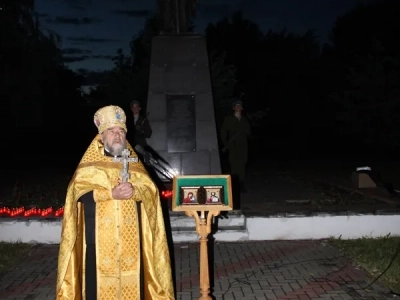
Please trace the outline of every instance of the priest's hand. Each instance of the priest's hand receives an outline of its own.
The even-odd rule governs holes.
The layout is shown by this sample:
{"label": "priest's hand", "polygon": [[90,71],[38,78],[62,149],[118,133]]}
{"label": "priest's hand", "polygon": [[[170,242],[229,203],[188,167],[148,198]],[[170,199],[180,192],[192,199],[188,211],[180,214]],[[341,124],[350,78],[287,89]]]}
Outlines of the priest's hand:
{"label": "priest's hand", "polygon": [[126,200],[132,198],[134,191],[134,189],[131,183],[127,182],[121,182],[119,181],[117,186],[115,186],[112,190],[112,195],[113,199],[120,200]]}

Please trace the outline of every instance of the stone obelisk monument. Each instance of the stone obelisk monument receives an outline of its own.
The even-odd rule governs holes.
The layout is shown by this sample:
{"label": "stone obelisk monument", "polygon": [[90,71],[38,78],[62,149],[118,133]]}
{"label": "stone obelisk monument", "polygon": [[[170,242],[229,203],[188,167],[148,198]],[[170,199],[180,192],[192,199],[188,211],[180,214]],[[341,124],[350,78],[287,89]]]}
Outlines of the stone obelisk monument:
{"label": "stone obelisk monument", "polygon": [[151,121],[154,135],[148,141],[150,146],[163,158],[170,164],[178,175],[221,174],[221,170],[211,85],[208,56],[205,37],[190,33],[191,19],[194,15],[197,0],[159,0],[159,16],[163,25],[163,29],[158,36],[153,38],[152,45],[148,96],[147,111],[151,113]]}

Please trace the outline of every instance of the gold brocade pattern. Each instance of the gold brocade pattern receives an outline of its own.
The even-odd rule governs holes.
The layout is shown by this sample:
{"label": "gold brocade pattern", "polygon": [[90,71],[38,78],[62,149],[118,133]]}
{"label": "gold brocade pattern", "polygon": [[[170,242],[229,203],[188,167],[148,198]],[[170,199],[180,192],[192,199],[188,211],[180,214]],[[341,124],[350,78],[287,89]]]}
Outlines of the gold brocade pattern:
{"label": "gold brocade pattern", "polygon": [[[131,284],[140,282],[140,260],[138,222],[137,218],[136,205],[135,201],[104,201],[97,204],[96,216],[98,221],[96,225],[96,232],[99,232],[97,239],[97,257],[103,258],[97,261],[98,267],[98,282],[103,282],[98,287],[98,293],[99,299],[140,299],[140,290],[138,284]],[[114,214],[110,215],[109,211],[114,211]],[[129,218],[132,222],[124,222]],[[120,286],[120,289],[114,288]]]}
{"label": "gold brocade pattern", "polygon": [[[57,300],[85,300],[84,284],[85,276],[84,268],[85,262],[85,254],[84,219],[81,204],[76,201],[87,192],[93,191],[96,204],[96,249],[98,300],[131,300],[140,299],[140,244],[136,201],[141,201],[142,247],[142,259],[144,266],[144,287],[146,299],[174,299],[171,269],[164,224],[158,190],[148,175],[142,163],[129,163],[130,181],[133,185],[135,190],[133,198],[129,200],[111,200],[111,189],[116,184],[123,163],[113,162],[113,158],[104,155],[104,149],[98,135],[92,142],[80,162],[68,188],[63,220],[62,234],[58,262],[57,291]],[[128,144],[128,149],[135,155],[132,147]]]}
{"label": "gold brocade pattern", "polygon": [[110,191],[103,189],[97,189],[93,191],[93,195],[95,202],[103,201],[108,200],[112,197]]}

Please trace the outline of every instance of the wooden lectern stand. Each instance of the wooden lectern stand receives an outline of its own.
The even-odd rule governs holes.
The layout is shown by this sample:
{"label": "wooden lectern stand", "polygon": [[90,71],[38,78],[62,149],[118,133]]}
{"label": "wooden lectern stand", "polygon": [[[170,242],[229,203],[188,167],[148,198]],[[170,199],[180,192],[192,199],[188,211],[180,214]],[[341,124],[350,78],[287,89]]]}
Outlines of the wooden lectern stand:
{"label": "wooden lectern stand", "polygon": [[230,175],[190,175],[186,176],[176,176],[173,181],[172,211],[184,211],[187,216],[191,216],[195,219],[196,225],[196,230],[199,236],[200,248],[200,260],[199,264],[200,268],[200,299],[212,299],[210,296],[209,267],[207,241],[208,243],[208,236],[211,232],[213,217],[218,216],[221,211],[225,211],[232,210],[232,198],[231,179]]}

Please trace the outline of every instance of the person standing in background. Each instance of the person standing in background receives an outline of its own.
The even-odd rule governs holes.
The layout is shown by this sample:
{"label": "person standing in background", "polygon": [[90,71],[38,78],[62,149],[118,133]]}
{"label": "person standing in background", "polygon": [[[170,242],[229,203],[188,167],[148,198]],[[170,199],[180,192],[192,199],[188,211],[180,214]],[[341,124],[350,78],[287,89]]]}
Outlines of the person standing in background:
{"label": "person standing in background", "polygon": [[239,179],[240,183],[241,192],[246,192],[245,184],[246,174],[246,167],[248,159],[248,138],[251,133],[250,121],[244,116],[242,115],[243,107],[243,101],[237,100],[232,103],[232,108],[234,113],[225,117],[221,130],[221,138],[223,145],[223,151],[228,151],[230,170],[231,174]]}
{"label": "person standing in background", "polygon": [[148,146],[146,139],[150,138],[152,134],[152,129],[148,120],[147,116],[143,116],[140,112],[141,112],[141,103],[137,100],[133,100],[130,104],[130,109],[132,113],[133,117],[128,125],[128,132],[130,132],[128,138],[133,147],[137,145],[144,147]]}

